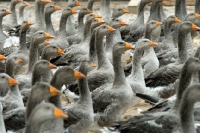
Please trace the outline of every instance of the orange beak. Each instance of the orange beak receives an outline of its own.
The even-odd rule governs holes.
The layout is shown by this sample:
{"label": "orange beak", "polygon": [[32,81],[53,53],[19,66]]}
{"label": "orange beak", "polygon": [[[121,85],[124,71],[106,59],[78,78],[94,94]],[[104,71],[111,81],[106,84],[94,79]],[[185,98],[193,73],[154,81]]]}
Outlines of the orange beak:
{"label": "orange beak", "polygon": [[129,13],[129,11],[125,9],[123,9],[123,13],[126,14],[124,13]]}
{"label": "orange beak", "polygon": [[115,29],[113,27],[109,26],[108,27],[108,31],[113,32],[111,31],[115,31]]}
{"label": "orange beak", "polygon": [[105,21],[103,19],[99,18],[98,19],[98,23],[101,24],[105,23]]}
{"label": "orange beak", "polygon": [[43,2],[47,3],[51,3],[53,1],[49,0],[43,0]]}
{"label": "orange beak", "polygon": [[49,62],[49,65],[48,65],[50,69],[56,69],[57,67]]}
{"label": "orange beak", "polygon": [[57,53],[60,55],[64,55],[65,54],[62,49],[58,48]]}
{"label": "orange beak", "polygon": [[75,6],[81,6],[80,2],[78,1],[76,1]]}
{"label": "orange beak", "polygon": [[121,20],[120,21],[120,25],[122,26],[124,26],[129,25],[127,23]]}
{"label": "orange beak", "polygon": [[45,38],[48,39],[53,38],[55,37],[47,33],[45,33]]}
{"label": "orange beak", "polygon": [[85,75],[80,72],[79,72],[75,70],[74,71],[74,77],[77,79],[85,78]]}
{"label": "orange beak", "polygon": [[150,41],[150,46],[157,46],[158,44],[156,42]]}
{"label": "orange beak", "polygon": [[132,45],[126,42],[125,45],[126,50],[133,49],[135,49]]}
{"label": "orange beak", "polygon": [[75,11],[77,10],[71,9],[71,10],[72,14],[78,13]]}
{"label": "orange beak", "polygon": [[92,67],[96,67],[96,63],[95,65],[92,61],[91,64]]}
{"label": "orange beak", "polygon": [[182,22],[176,17],[174,20],[174,22]]}
{"label": "orange beak", "polygon": [[92,11],[88,9],[87,10],[88,15],[90,13],[92,13]]}
{"label": "orange beak", "polygon": [[31,5],[27,2],[25,2],[25,6],[29,6]]}
{"label": "orange beak", "polygon": [[46,40],[45,39],[44,44],[46,46],[50,44],[52,43],[50,42]]}
{"label": "orange beak", "polygon": [[94,18],[101,18],[103,17],[97,14],[94,14]]}
{"label": "orange beak", "polygon": [[162,22],[156,21],[156,25],[159,26],[163,23]]}
{"label": "orange beak", "polygon": [[18,59],[18,63],[23,63],[23,60],[19,58]]}
{"label": "orange beak", "polygon": [[200,14],[195,13],[195,17],[198,18],[200,18]]}
{"label": "orange beak", "polygon": [[30,26],[34,24],[30,21],[27,21],[27,24]]}
{"label": "orange beak", "polygon": [[164,5],[167,3],[163,0],[162,3]]}
{"label": "orange beak", "polygon": [[18,2],[23,2],[23,0],[18,0]]}
{"label": "orange beak", "polygon": [[4,55],[0,55],[0,61],[3,60],[7,60],[7,59]]}
{"label": "orange beak", "polygon": [[8,83],[10,86],[15,85],[19,85],[20,83],[14,79],[10,77],[8,79]]}
{"label": "orange beak", "polygon": [[50,95],[53,96],[58,96],[62,94],[61,92],[52,86],[51,85],[49,89],[50,91]]}
{"label": "orange beak", "polygon": [[63,111],[56,107],[54,109],[54,117],[57,118],[68,118],[68,115],[63,112]]}
{"label": "orange beak", "polygon": [[56,10],[60,10],[62,9],[58,6],[54,6],[54,8],[55,12]]}
{"label": "orange beak", "polygon": [[6,15],[11,14],[13,13],[9,10],[6,10]]}
{"label": "orange beak", "polygon": [[192,30],[200,30],[200,28],[194,24],[192,24]]}

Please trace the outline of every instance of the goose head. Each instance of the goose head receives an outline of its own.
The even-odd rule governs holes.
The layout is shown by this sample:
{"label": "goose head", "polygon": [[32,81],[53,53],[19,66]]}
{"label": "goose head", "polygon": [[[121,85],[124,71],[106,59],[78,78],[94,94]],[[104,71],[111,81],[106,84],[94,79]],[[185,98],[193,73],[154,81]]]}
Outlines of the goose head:
{"label": "goose head", "polygon": [[123,15],[124,14],[129,13],[129,11],[125,9],[121,8],[117,8],[113,10],[112,14],[112,18],[117,18]]}
{"label": "goose head", "polygon": [[150,31],[148,32],[152,31],[162,24],[162,22],[157,21],[153,21],[153,20],[149,22],[148,22],[146,26],[147,31]]}
{"label": "goose head", "polygon": [[123,21],[118,19],[119,18],[113,18],[111,21],[110,26],[116,29],[121,27],[122,26],[126,26],[127,24],[127,23]]}
{"label": "goose head", "polygon": [[45,60],[41,60],[39,61],[34,65],[34,69],[38,70],[39,74],[40,73],[47,71],[51,69],[56,69],[57,67],[49,62]]}
{"label": "goose head", "polygon": [[191,72],[197,71],[200,70],[200,60],[199,59],[194,57],[190,57],[186,62],[187,65],[184,66],[187,66],[187,70]]}
{"label": "goose head", "polygon": [[109,33],[110,33],[114,31],[116,30],[112,27],[105,24],[102,25],[98,27],[97,28],[97,32],[100,33],[100,34],[105,36],[106,35]]}
{"label": "goose head", "polygon": [[47,39],[50,39],[55,37],[45,32],[40,30],[41,31],[38,31],[34,33],[32,38],[34,42],[37,42],[39,44],[44,42],[46,38]]}
{"label": "goose head", "polygon": [[124,53],[126,50],[135,49],[133,48],[135,47],[130,44],[126,42],[117,42],[113,47],[113,52],[116,52],[120,54]]}
{"label": "goose head", "polygon": [[92,13],[92,11],[84,7],[80,9],[79,14],[84,15]]}
{"label": "goose head", "polygon": [[134,48],[141,49],[143,51],[151,47],[156,46],[157,46],[157,43],[153,42],[148,39],[142,39],[138,40],[138,42],[136,43],[136,47]]}
{"label": "goose head", "polygon": [[63,55],[66,54],[62,51],[64,50],[62,50],[58,47],[55,45],[48,45],[48,47],[47,45],[43,51],[44,53],[42,54],[47,54],[51,56],[51,57],[55,57],[59,55]]}
{"label": "goose head", "polygon": [[2,90],[6,88],[9,88],[9,86],[17,85],[20,84],[20,83],[6,74],[5,73],[1,73],[0,76],[0,90]]}
{"label": "goose head", "polygon": [[45,8],[45,13],[50,13],[51,14],[58,10],[60,10],[62,9],[58,6],[49,6]]}
{"label": "goose head", "polygon": [[67,7],[63,10],[62,15],[63,16],[69,16],[73,14],[77,13],[76,10],[73,9],[69,7]]}
{"label": "goose head", "polygon": [[166,22],[168,22],[170,24],[181,22],[176,16],[172,15],[168,17],[165,21]]}
{"label": "goose head", "polygon": [[19,2],[23,2],[23,0],[12,0],[11,3],[16,4],[21,3]]}
{"label": "goose head", "polygon": [[101,18],[97,18],[93,19],[93,20],[91,24],[91,29],[93,32],[93,29],[105,23],[105,21]]}
{"label": "goose head", "polygon": [[77,0],[68,0],[68,2],[67,6],[72,8],[77,6],[81,6],[81,3]]}
{"label": "goose head", "polygon": [[182,32],[186,34],[192,31],[200,30],[200,28],[194,24],[188,21],[185,21],[181,23],[179,28],[179,32]]}
{"label": "goose head", "polygon": [[0,17],[3,17],[9,14],[13,14],[12,13],[10,10],[2,9],[0,11]]}
{"label": "goose head", "polygon": [[23,21],[21,25],[22,29],[21,27],[21,31],[27,31],[31,25],[32,25],[34,24],[30,21]]}

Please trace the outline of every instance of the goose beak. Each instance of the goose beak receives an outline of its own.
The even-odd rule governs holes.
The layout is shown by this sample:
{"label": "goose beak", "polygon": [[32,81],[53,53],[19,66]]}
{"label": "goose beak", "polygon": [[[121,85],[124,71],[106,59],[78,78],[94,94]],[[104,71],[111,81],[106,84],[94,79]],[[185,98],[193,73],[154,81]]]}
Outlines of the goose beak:
{"label": "goose beak", "polygon": [[18,63],[20,63],[18,64],[23,63],[23,60],[19,58],[18,59]]}
{"label": "goose beak", "polygon": [[63,112],[63,111],[56,107],[54,109],[54,117],[57,118],[68,118],[68,115]]}
{"label": "goose beak", "polygon": [[159,26],[163,23],[162,22],[156,21],[156,25]]}
{"label": "goose beak", "polygon": [[195,13],[195,16],[197,19],[200,18],[200,14]]}
{"label": "goose beak", "polygon": [[106,23],[105,22],[103,19],[99,18],[98,21],[99,25],[100,24]]}
{"label": "goose beak", "polygon": [[92,61],[91,63],[91,67],[97,67],[96,64],[95,65]]}
{"label": "goose beak", "polygon": [[3,60],[7,60],[7,59],[4,55],[0,55],[0,61]]}
{"label": "goose beak", "polygon": [[50,42],[46,40],[45,39],[44,44],[46,46],[50,44],[52,43]]}
{"label": "goose beak", "polygon": [[27,21],[28,26],[30,26],[34,24],[30,21]]}
{"label": "goose beak", "polygon": [[108,27],[108,31],[113,32],[111,31],[115,31],[115,29],[113,27],[109,26]]}
{"label": "goose beak", "polygon": [[182,22],[176,17],[175,16],[174,22],[178,23],[176,22]]}
{"label": "goose beak", "polygon": [[81,3],[78,1],[76,1],[75,4],[75,6],[81,6]]}
{"label": "goose beak", "polygon": [[124,13],[129,13],[129,11],[125,9],[123,9],[123,13],[126,14]]}
{"label": "goose beak", "polygon": [[53,96],[58,96],[62,94],[61,92],[52,86],[49,87],[50,93],[50,95]]}
{"label": "goose beak", "polygon": [[51,63],[49,61],[49,65],[48,65],[50,69],[56,69],[57,67]]}
{"label": "goose beak", "polygon": [[79,72],[75,70],[74,71],[74,77],[77,79],[85,78],[85,75],[80,72]]}
{"label": "goose beak", "polygon": [[10,86],[15,85],[19,85],[20,83],[14,79],[10,77],[8,79],[8,83]]}
{"label": "goose beak", "polygon": [[200,30],[200,28],[194,24],[192,24],[192,30]]}
{"label": "goose beak", "polygon": [[18,2],[23,2],[23,0],[18,0]]}
{"label": "goose beak", "polygon": [[153,2],[153,0],[150,0],[150,2]]}
{"label": "goose beak", "polygon": [[156,42],[150,41],[150,46],[157,46],[158,44]]}
{"label": "goose beak", "polygon": [[27,2],[25,2],[25,6],[29,6],[31,5]]}
{"label": "goose beak", "polygon": [[13,13],[9,10],[6,10],[6,15],[11,14]]}
{"label": "goose beak", "polygon": [[62,49],[58,48],[57,53],[60,55],[64,55],[65,54]]}
{"label": "goose beak", "polygon": [[103,17],[97,14],[94,14],[94,18],[101,18]]}
{"label": "goose beak", "polygon": [[71,9],[71,10],[72,14],[78,13],[75,11],[77,10]]}
{"label": "goose beak", "polygon": [[62,9],[58,6],[54,6],[54,8],[55,12],[56,10],[60,10]]}
{"label": "goose beak", "polygon": [[92,13],[92,11],[88,9],[87,10],[88,15],[90,13]]}
{"label": "goose beak", "polygon": [[165,5],[166,3],[166,1],[162,1],[162,4]]}
{"label": "goose beak", "polygon": [[129,25],[127,23],[121,20],[120,21],[120,25],[122,26],[124,26]]}
{"label": "goose beak", "polygon": [[45,33],[45,38],[48,39],[53,38],[55,37],[47,33]]}
{"label": "goose beak", "polygon": [[133,49],[135,49],[132,45],[126,42],[125,45],[126,50]]}

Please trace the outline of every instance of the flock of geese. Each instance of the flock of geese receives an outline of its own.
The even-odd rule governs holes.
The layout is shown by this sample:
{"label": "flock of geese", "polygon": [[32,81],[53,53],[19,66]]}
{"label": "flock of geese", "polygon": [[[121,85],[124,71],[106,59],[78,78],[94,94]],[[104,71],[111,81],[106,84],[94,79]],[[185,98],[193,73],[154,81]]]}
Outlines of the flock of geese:
{"label": "flock of geese", "polygon": [[[10,11],[4,8],[0,9],[0,103],[0,133],[12,132],[19,133],[87,133],[92,131],[98,133],[195,133],[200,132],[198,125],[200,121],[200,79],[200,46],[194,51],[193,44],[193,39],[199,35],[200,17],[200,0],[196,0],[194,13],[187,14],[185,0],[176,0],[174,15],[166,16],[163,8],[164,0],[141,0],[138,10],[138,14],[136,19],[133,23],[129,24],[117,18],[129,12],[125,9],[121,8],[116,8],[111,13],[110,6],[110,0],[100,0],[100,14],[93,13],[93,4],[99,0],[88,0],[87,8],[82,6],[78,14],[77,24],[73,15],[78,12],[72,7],[81,6],[81,3],[76,0],[68,0],[60,18],[59,30],[55,30],[52,23],[51,15],[58,10],[62,9],[58,6],[49,6],[50,0],[35,0],[34,13],[35,19],[34,23],[28,20],[24,20],[24,8],[31,5],[23,0],[11,0],[10,5]],[[131,116],[126,121],[124,115],[126,111],[140,102],[141,98],[154,106],[146,111],[141,112],[141,116]],[[126,66],[122,66],[121,55],[127,51],[132,52],[133,55]],[[7,39],[14,36],[18,37],[20,45],[16,46],[5,47]],[[145,24],[144,20],[144,14],[145,6],[151,2],[150,16]],[[66,91],[70,102],[66,105],[61,98],[63,87]],[[3,19],[8,14],[10,18],[9,23],[3,23]],[[20,3],[18,16],[16,12],[16,5]]]}

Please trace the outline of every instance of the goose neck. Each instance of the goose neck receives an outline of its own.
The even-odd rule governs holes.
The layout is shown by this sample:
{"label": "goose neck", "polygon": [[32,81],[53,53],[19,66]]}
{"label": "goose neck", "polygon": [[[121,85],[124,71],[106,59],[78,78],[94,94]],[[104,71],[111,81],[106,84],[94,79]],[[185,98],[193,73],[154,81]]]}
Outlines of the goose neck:
{"label": "goose neck", "polygon": [[62,15],[61,18],[59,28],[59,36],[61,34],[66,35],[67,34],[66,29],[66,23],[69,16]]}
{"label": "goose neck", "polygon": [[181,31],[179,31],[178,38],[178,48],[179,58],[179,62],[183,64],[189,57],[187,48],[186,39],[187,33],[185,33]]}
{"label": "goose neck", "polygon": [[153,2],[151,6],[149,20],[148,18],[148,22],[152,20],[158,21],[158,17],[157,19],[158,15],[157,17],[158,12],[157,14],[158,10],[157,10],[159,6],[159,4],[155,2]]}
{"label": "goose neck", "polygon": [[1,104],[1,101],[0,104],[0,132],[2,133],[6,133],[5,126],[3,119],[3,117],[2,112],[3,108]]}
{"label": "goose neck", "polygon": [[144,51],[140,49],[137,49],[136,47],[134,54],[132,64],[133,67],[132,68],[131,78],[134,80],[135,79],[140,80],[138,79],[143,80],[144,80],[144,76],[141,63],[141,59],[143,55]]}
{"label": "goose neck", "polygon": [[15,63],[14,64],[12,60],[8,60],[6,64],[6,72],[5,70],[6,74],[7,74],[13,78],[14,78],[14,75]]}
{"label": "goose neck", "polygon": [[51,13],[45,13],[45,21],[47,32],[52,35],[55,35],[55,32],[52,24],[51,17]]}
{"label": "goose neck", "polygon": [[141,0],[138,10],[137,19],[141,19],[141,23],[143,21],[144,23],[144,8],[146,4],[147,3],[142,3],[142,2]]}
{"label": "goose neck", "polygon": [[20,24],[24,21],[24,10],[25,6],[21,6],[19,9],[19,20],[21,21]]}
{"label": "goose neck", "polygon": [[0,34],[3,34],[2,24],[3,18],[4,17],[0,16]]}
{"label": "goose neck", "polygon": [[115,76],[113,85],[114,83],[115,85],[118,84],[122,84],[126,82],[125,75],[122,67],[121,58],[121,52],[119,55],[118,51],[114,51],[113,49],[113,64]]}
{"label": "goose neck", "polygon": [[186,9],[186,5],[185,0],[176,0],[175,7],[175,16],[179,18],[181,21],[184,20],[184,16],[185,17],[187,13]]}
{"label": "goose neck", "polygon": [[79,32],[83,32],[84,30],[84,25],[83,21],[84,15],[81,13],[79,13],[78,18],[79,28]]}
{"label": "goose neck", "polygon": [[184,102],[182,102],[182,104],[180,108],[180,121],[182,122],[180,122],[182,130],[182,133],[196,133],[196,129],[194,127],[195,123],[194,125],[194,119],[193,115],[194,109],[193,110],[194,106],[194,102],[192,100],[188,100],[190,99],[186,97],[184,100]]}
{"label": "goose neck", "polygon": [[87,21],[84,28],[83,36],[82,41],[86,38],[91,35],[91,28],[90,27],[93,19],[88,21]]}
{"label": "goose neck", "polygon": [[15,8],[17,3],[11,2],[10,9],[12,13],[11,16],[12,25],[13,24],[17,25],[17,17]]}
{"label": "goose neck", "polygon": [[36,1],[35,4],[35,23],[37,24],[41,24],[42,23],[42,19],[40,14],[41,8],[41,4],[40,3]]}
{"label": "goose neck", "polygon": [[99,69],[103,66],[108,64],[109,62],[108,57],[107,59],[103,44],[103,40],[104,36],[97,31],[95,37],[95,42],[97,57],[98,61],[98,65],[97,69]]}
{"label": "goose neck", "polygon": [[94,1],[90,0],[88,3],[87,8],[92,11],[93,9],[93,7]]}
{"label": "goose neck", "polygon": [[180,107],[180,103],[183,93],[185,90],[189,85],[191,81],[192,76],[192,72],[187,69],[187,66],[189,65],[185,64],[182,69],[182,71],[180,75],[179,84],[177,90],[177,97],[175,102],[172,108],[173,109],[177,111],[178,111],[179,107]]}
{"label": "goose neck", "polygon": [[95,29],[92,33],[92,35],[90,39],[89,46],[89,59],[90,61],[95,63],[96,61],[97,56],[96,58],[97,55],[96,54],[95,43],[95,35],[96,31]]}
{"label": "goose neck", "polygon": [[50,55],[47,55],[49,54],[45,52],[47,51],[43,51],[41,57],[42,60],[45,60],[50,61]]}
{"label": "goose neck", "polygon": [[28,50],[26,44],[26,32],[28,31],[23,31],[23,28],[21,32],[20,30],[19,44],[20,44],[19,50],[27,51],[25,52],[28,53]]}
{"label": "goose neck", "polygon": [[195,13],[199,13],[198,14],[200,13],[200,8],[199,10],[200,4],[200,0],[196,0],[195,3]]}
{"label": "goose neck", "polygon": [[43,123],[39,121],[34,119],[34,115],[33,117],[29,116],[31,117],[28,119],[27,125],[26,123],[25,133],[39,133],[40,132],[40,128],[42,124]]}
{"label": "goose neck", "polygon": [[32,77],[32,85],[36,84],[35,83],[40,81],[41,77],[41,76],[36,68],[33,68]]}

